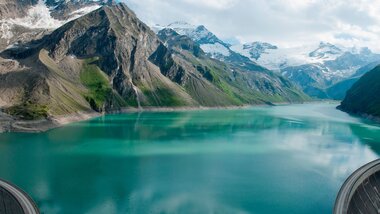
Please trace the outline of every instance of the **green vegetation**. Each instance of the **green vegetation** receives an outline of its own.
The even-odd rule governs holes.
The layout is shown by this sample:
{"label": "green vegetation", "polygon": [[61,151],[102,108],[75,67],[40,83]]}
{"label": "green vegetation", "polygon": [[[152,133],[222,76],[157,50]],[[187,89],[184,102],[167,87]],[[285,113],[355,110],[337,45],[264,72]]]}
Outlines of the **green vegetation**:
{"label": "green vegetation", "polygon": [[214,66],[211,69],[209,66],[205,66],[197,65],[197,70],[201,73],[203,77],[212,83],[223,92],[224,92],[231,101],[236,105],[242,105],[242,103],[238,95],[234,93],[233,89],[230,86],[224,79],[224,78],[218,75],[218,73],[222,73],[223,68],[219,68]]}
{"label": "green vegetation", "polygon": [[159,87],[152,90],[142,86],[143,87],[139,87],[140,89],[149,100],[149,105],[156,106],[170,107],[181,106],[185,106],[186,104],[171,90],[167,88],[163,87]]}
{"label": "green vegetation", "polygon": [[30,102],[27,102],[20,105],[13,106],[5,110],[5,112],[20,119],[27,120],[33,120],[45,118],[48,116],[48,107],[45,105],[34,104]]}
{"label": "green vegetation", "polygon": [[342,104],[340,108],[351,113],[358,114],[366,114],[371,115],[376,117],[380,117],[380,100],[379,96],[380,92],[380,65],[365,75],[357,82],[353,86],[347,93],[347,95]]}
{"label": "green vegetation", "polygon": [[106,103],[107,99],[113,95],[113,92],[108,80],[107,76],[102,72],[96,64],[93,63],[99,59],[95,58],[91,58],[84,61],[83,68],[80,74],[80,79],[83,85],[85,85],[88,90],[89,91],[85,94],[85,98],[89,103],[92,108],[97,111],[103,111],[105,103]]}

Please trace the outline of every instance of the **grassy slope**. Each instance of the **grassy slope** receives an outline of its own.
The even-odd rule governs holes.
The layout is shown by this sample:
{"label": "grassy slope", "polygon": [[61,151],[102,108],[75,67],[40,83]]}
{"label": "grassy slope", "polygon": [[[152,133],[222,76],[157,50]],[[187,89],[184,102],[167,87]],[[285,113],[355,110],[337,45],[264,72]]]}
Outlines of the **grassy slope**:
{"label": "grassy slope", "polygon": [[347,79],[337,83],[330,87],[326,89],[326,92],[330,98],[337,100],[343,100],[345,97],[347,92],[359,79],[359,77],[355,78],[353,78]]}
{"label": "grassy slope", "polygon": [[20,119],[25,120],[35,120],[45,118],[48,116],[48,107],[45,105],[35,104],[29,103],[31,102],[27,102],[22,104],[10,107],[5,110],[6,113],[14,116]]}
{"label": "grassy slope", "polygon": [[80,79],[82,84],[89,90],[83,95],[93,109],[99,112],[104,110],[107,103],[110,99],[114,101],[118,107],[126,106],[126,103],[118,94],[114,93],[112,88],[109,83],[108,76],[102,71],[100,69],[95,63],[98,59],[96,58],[87,59],[83,60],[83,65],[82,69],[80,73]]}
{"label": "grassy slope", "polygon": [[[251,84],[260,82],[259,84],[263,86],[267,84],[254,76],[259,75],[252,72],[245,72],[239,71],[239,68],[229,68],[226,64],[215,61],[216,60],[197,58],[192,58],[191,61],[196,64],[197,69],[203,76],[206,79],[218,88],[227,98],[226,102],[230,105],[256,104],[285,102],[304,101],[309,99],[308,96],[299,91],[294,88],[284,88],[283,92],[288,97],[281,96],[275,93],[271,94],[265,94],[258,90],[254,90]],[[231,75],[231,70],[235,70],[238,71]],[[234,75],[233,79],[230,77]],[[270,75],[269,73],[264,75]]]}
{"label": "grassy slope", "polygon": [[342,109],[349,112],[357,114],[368,114],[373,116],[380,117],[380,96],[379,98],[380,90],[380,65],[365,75],[357,82],[353,86],[347,93],[347,95],[340,107]]}
{"label": "grassy slope", "polygon": [[82,96],[84,89],[79,82],[79,78],[74,79],[70,77],[63,71],[59,67],[48,55],[48,54],[45,50],[41,50],[39,56],[40,61],[49,69],[48,79],[50,95],[50,101],[48,105],[50,115],[63,115],[73,113],[80,111],[90,111],[91,109],[89,105],[86,100]]}
{"label": "grassy slope", "polygon": [[[115,93],[109,83],[107,75],[102,72],[94,63],[97,59],[92,59],[78,60],[77,63],[83,65],[77,75],[69,74],[62,70],[56,62],[50,58],[44,49],[38,54],[38,58],[42,65],[41,69],[46,69],[46,74],[42,75],[45,78],[48,89],[48,94],[37,94],[38,100],[34,99],[33,101],[25,99],[19,104],[13,106],[5,110],[9,114],[21,119],[28,120],[32,120],[44,118],[50,115],[55,116],[65,115],[85,111],[103,111],[107,103],[107,107],[116,109],[128,105],[117,93]],[[32,89],[38,91],[38,88]],[[33,90],[29,93],[35,93]]]}

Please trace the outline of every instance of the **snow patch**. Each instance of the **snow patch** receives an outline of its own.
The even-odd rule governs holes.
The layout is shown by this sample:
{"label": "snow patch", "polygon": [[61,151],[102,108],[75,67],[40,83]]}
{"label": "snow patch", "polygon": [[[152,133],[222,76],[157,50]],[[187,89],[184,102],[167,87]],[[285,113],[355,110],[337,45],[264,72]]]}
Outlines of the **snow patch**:
{"label": "snow patch", "polygon": [[0,22],[0,29],[1,35],[0,35],[1,37],[0,38],[8,40],[12,38],[13,38],[14,35],[11,30],[13,26],[8,23],[4,22]]}
{"label": "snow patch", "polygon": [[84,7],[71,13],[70,15],[73,16],[67,21],[70,21],[78,18],[89,13],[98,9],[102,6],[100,5],[94,5],[90,6]]}
{"label": "snow patch", "polygon": [[5,20],[5,22],[16,25],[18,25],[29,28],[34,29],[42,28],[43,29],[55,29],[63,25],[66,22],[55,19],[50,15],[50,11],[49,9],[45,4],[43,0],[39,0],[38,4],[37,4],[29,9],[28,12],[27,16],[26,16],[22,18],[11,19]]}
{"label": "snow patch", "polygon": [[228,48],[227,48],[223,45],[219,43],[214,43],[216,44],[204,44],[200,46],[203,51],[209,54],[214,58],[221,55],[224,56],[230,56],[231,53],[230,52]]}
{"label": "snow patch", "polygon": [[[334,47],[324,46],[322,42],[321,44],[303,46],[288,48],[267,49],[261,52],[260,56],[257,59],[252,57],[252,53],[256,51],[245,47],[242,45],[234,45],[231,49],[249,58],[253,61],[269,69],[277,71],[287,67],[299,66],[301,65],[319,63],[323,64],[324,62],[334,60],[336,59],[344,53],[344,51],[337,51]],[[252,48],[256,48],[253,45]]]}
{"label": "snow patch", "polygon": [[43,0],[39,0],[38,4],[37,4],[29,9],[27,14],[25,17],[13,19],[8,19],[0,21],[3,26],[7,26],[4,32],[2,36],[4,36],[4,34],[9,37],[11,33],[11,29],[13,25],[17,25],[32,29],[56,29],[60,27],[64,24],[72,20],[76,19],[80,17],[101,7],[100,5],[95,5],[84,7],[71,13],[71,17],[67,20],[59,20],[52,17],[50,13],[50,9],[47,6]]}

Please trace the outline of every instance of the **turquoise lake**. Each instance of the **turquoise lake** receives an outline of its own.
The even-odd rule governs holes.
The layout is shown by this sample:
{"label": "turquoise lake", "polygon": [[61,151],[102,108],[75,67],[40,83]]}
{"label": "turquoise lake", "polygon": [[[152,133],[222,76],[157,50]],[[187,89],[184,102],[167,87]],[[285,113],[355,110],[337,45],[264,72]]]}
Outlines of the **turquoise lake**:
{"label": "turquoise lake", "polygon": [[95,213],[107,214],[120,213],[233,213],[273,214],[283,213],[298,214],[331,214],[336,195],[345,179],[356,169],[362,165],[378,158],[380,153],[380,125],[352,116],[334,109],[337,104],[315,103],[311,104],[265,107],[253,107],[245,109],[227,110],[210,110],[167,112],[152,112],[109,115],[87,121],[72,124],[43,133],[34,134],[18,133],[10,133],[0,134],[0,178],[10,181],[25,190],[36,202],[43,213],[51,214],[58,213],[70,214]]}

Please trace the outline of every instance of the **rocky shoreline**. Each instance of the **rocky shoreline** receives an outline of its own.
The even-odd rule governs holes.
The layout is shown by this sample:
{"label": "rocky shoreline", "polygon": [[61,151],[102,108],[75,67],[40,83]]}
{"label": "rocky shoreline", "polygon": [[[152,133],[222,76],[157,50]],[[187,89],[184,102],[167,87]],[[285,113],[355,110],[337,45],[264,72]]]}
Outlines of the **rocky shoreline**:
{"label": "rocky shoreline", "polygon": [[[9,132],[17,132],[34,133],[43,132],[47,131],[51,129],[57,128],[70,123],[82,121],[102,116],[103,114],[95,112],[80,112],[63,116],[50,117],[45,119],[30,121],[24,121],[18,120],[0,111],[0,133]],[[107,112],[106,115],[111,114],[135,113],[138,112],[162,112],[185,111],[210,110],[225,109],[243,109],[255,106],[267,106],[286,105],[292,103],[276,103],[271,105],[253,105],[231,106],[203,107],[205,106],[187,107],[155,107],[133,108],[125,108],[120,110],[112,111]],[[298,104],[314,103],[312,102],[303,102]]]}
{"label": "rocky shoreline", "polygon": [[0,112],[0,133],[9,132],[16,132],[35,133],[42,132],[68,124],[74,122],[82,121],[96,117],[101,116],[101,114],[92,112],[81,112],[73,114],[62,116],[30,121],[23,121],[15,119],[10,116]]}
{"label": "rocky shoreline", "polygon": [[355,117],[357,117],[371,121],[376,123],[380,123],[380,117],[377,117],[369,114],[363,113],[354,113],[349,111],[345,109],[340,106],[338,106],[337,109],[346,113]]}
{"label": "rocky shoreline", "polygon": [[[44,119],[29,121],[24,121],[18,120],[4,113],[0,112],[0,133],[9,132],[17,132],[34,133],[43,132],[47,131],[51,129],[57,128],[70,123],[82,121],[102,116],[103,114],[95,112],[80,112],[73,114],[62,116],[55,117],[51,117]],[[132,108],[127,108],[115,111],[110,111],[105,114],[121,114],[125,113],[148,112],[162,112],[185,111],[205,110],[218,109],[241,109],[250,107],[252,105],[246,105],[242,106],[237,106],[215,107],[156,107]]]}

